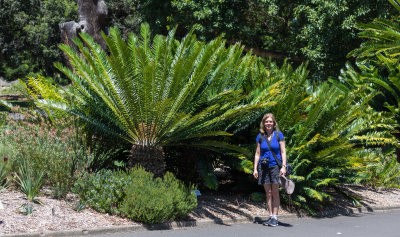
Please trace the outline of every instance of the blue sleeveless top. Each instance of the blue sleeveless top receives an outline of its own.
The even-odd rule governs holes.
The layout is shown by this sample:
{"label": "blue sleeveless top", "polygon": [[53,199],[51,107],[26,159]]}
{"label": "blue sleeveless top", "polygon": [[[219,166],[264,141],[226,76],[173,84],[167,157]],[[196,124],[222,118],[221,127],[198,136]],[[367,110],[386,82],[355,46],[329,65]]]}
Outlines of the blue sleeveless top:
{"label": "blue sleeveless top", "polygon": [[[261,159],[269,159],[269,167],[273,166],[278,165],[269,148],[266,139],[267,136],[262,136],[260,132],[256,138],[256,142],[259,143],[261,139],[260,140],[260,136],[262,137],[262,141],[260,145],[260,159],[259,164],[261,164]],[[276,131],[273,131],[273,136],[270,143],[271,147],[271,148],[281,163],[282,161],[280,147],[277,136],[276,135]],[[285,140],[283,134],[279,131],[279,141]]]}

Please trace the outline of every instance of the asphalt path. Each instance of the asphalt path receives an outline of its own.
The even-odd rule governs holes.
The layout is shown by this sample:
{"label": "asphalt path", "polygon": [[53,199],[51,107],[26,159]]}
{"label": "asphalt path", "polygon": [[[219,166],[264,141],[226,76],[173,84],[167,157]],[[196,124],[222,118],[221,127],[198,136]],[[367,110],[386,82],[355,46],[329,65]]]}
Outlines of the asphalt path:
{"label": "asphalt path", "polygon": [[260,236],[283,237],[340,237],[344,236],[359,237],[400,237],[400,210],[391,210],[383,212],[374,212],[363,214],[356,214],[349,216],[339,216],[328,218],[289,218],[281,219],[278,227],[267,227],[258,223],[236,224],[229,225],[213,224],[205,226],[193,227],[189,227],[181,229],[171,230],[141,231],[128,233],[99,235],[95,237],[133,237],[137,236],[144,237],[206,237],[210,236],[227,237],[256,237]]}

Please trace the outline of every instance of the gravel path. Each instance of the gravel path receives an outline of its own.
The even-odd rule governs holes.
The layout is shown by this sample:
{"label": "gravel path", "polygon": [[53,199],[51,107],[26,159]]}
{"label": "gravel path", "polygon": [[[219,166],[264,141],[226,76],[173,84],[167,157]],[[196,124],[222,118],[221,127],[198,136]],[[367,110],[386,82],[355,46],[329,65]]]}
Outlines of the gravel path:
{"label": "gravel path", "polygon": [[[5,190],[0,194],[0,198],[3,208],[0,207],[0,235],[7,234],[54,231],[76,229],[76,228],[87,229],[102,227],[106,227],[130,225],[142,225],[128,219],[101,213],[88,209],[78,212],[73,210],[74,200],[73,196],[69,196],[66,200],[55,200],[47,196],[43,196],[38,198],[44,205],[33,204],[34,210],[33,214],[27,215],[21,213],[23,204],[28,202],[21,193],[11,190]],[[245,217],[249,218],[257,216],[266,216],[268,213],[265,208],[265,203],[258,203],[251,201],[248,195],[233,194],[231,195],[203,195],[198,198],[198,207],[187,217],[183,220],[205,220],[210,219],[216,221],[229,218],[233,220]],[[368,208],[381,207],[400,207],[400,189],[373,190],[360,186],[350,185],[346,185],[348,193],[362,197],[362,205]],[[352,203],[337,195],[336,202],[330,207],[339,208],[345,208],[352,207]],[[281,208],[280,214],[289,214],[287,210]]]}

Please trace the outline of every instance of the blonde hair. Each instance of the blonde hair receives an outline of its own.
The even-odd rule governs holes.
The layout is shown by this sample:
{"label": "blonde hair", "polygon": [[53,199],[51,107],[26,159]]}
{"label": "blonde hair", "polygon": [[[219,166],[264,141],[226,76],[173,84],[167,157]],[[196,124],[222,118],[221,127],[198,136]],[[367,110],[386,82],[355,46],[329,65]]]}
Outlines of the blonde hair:
{"label": "blonde hair", "polygon": [[272,119],[274,123],[274,129],[277,133],[279,130],[278,124],[277,122],[274,115],[272,113],[268,113],[264,115],[260,123],[260,132],[262,135],[266,134],[266,131],[264,123],[267,118],[272,118]]}

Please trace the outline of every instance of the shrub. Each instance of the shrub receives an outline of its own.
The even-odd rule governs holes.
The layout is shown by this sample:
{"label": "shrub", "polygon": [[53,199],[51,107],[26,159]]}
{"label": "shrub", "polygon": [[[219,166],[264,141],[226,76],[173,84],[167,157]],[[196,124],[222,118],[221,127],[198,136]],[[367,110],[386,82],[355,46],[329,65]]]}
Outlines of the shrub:
{"label": "shrub", "polygon": [[86,148],[83,135],[78,127],[73,124],[73,120],[68,118],[56,121],[49,121],[39,115],[24,113],[24,120],[18,121],[9,121],[1,134],[2,146],[9,151],[8,157],[12,165],[13,171],[18,172],[19,169],[26,161],[30,163],[30,167],[36,172],[43,171],[46,184],[52,186],[56,197],[62,197],[69,191],[73,184],[77,173],[89,165],[93,157]]}
{"label": "shrub", "polygon": [[390,188],[400,188],[400,165],[397,161],[395,153],[395,147],[390,149],[367,149],[360,151],[358,155],[363,157],[366,162],[366,165],[362,167],[358,175],[357,179],[355,179],[355,183],[361,183],[369,186],[373,188],[385,187]]}
{"label": "shrub", "polygon": [[121,171],[101,170],[99,172],[91,174],[87,173],[83,173],[81,177],[76,181],[72,190],[72,191],[78,195],[82,203],[86,203],[88,205],[92,208],[100,212],[114,214],[120,214],[119,208],[124,199],[126,195],[125,190],[126,186],[132,181],[132,177],[127,173]]}
{"label": "shrub", "polygon": [[136,167],[133,171],[133,181],[127,186],[126,193],[126,197],[121,207],[121,212],[133,220],[150,224],[160,223],[167,220],[171,220],[187,214],[195,208],[197,204],[196,195],[191,191],[196,188],[193,186],[187,187],[171,173],[167,172],[163,179],[159,178],[153,179],[153,174],[146,172],[142,167]]}

